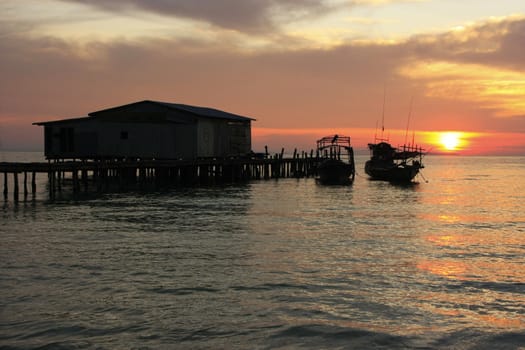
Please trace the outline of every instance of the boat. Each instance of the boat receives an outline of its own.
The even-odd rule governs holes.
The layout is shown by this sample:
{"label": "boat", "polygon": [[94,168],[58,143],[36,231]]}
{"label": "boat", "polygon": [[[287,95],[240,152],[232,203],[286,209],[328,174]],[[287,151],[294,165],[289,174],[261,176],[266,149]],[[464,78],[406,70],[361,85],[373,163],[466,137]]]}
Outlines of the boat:
{"label": "boat", "polygon": [[351,184],[355,177],[355,170],[354,153],[350,141],[350,137],[346,136],[341,136],[337,135],[325,136],[317,141],[317,179],[319,183],[331,185],[342,185]]}
{"label": "boat", "polygon": [[371,159],[365,163],[365,172],[373,179],[401,183],[410,183],[424,166],[422,160],[424,154],[422,149],[416,146],[404,145],[400,147],[396,148],[385,140],[375,141],[377,142],[368,144],[371,154]]}

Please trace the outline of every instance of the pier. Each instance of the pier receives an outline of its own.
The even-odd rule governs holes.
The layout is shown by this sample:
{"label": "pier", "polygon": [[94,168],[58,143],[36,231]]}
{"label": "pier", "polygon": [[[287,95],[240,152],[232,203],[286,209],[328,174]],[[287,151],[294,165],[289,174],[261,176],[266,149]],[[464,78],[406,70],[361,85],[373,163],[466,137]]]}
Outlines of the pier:
{"label": "pier", "polygon": [[54,199],[56,195],[67,188],[74,193],[92,191],[103,192],[111,186],[116,186],[123,189],[137,186],[141,188],[150,184],[157,186],[187,186],[237,183],[252,180],[264,180],[284,178],[299,178],[315,176],[317,155],[312,151],[310,153],[294,151],[293,156],[284,158],[284,148],[280,154],[246,158],[207,159],[187,160],[137,160],[115,159],[91,160],[51,160],[47,162],[28,163],[0,162],[0,174],[3,174],[3,196],[6,201],[12,191],[13,201],[19,201],[22,194],[25,201],[30,195],[34,197],[37,190],[36,176],[40,173],[47,174],[47,185],[50,199]]}

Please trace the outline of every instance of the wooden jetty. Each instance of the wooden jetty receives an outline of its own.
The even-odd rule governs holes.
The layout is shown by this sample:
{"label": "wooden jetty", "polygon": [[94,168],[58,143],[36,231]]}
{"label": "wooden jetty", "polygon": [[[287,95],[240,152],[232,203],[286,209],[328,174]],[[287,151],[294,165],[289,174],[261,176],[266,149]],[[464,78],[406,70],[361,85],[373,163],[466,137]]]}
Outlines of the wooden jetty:
{"label": "wooden jetty", "polygon": [[[4,199],[8,199],[10,183],[13,187],[13,200],[18,201],[21,192],[26,200],[29,195],[36,196],[36,177],[38,173],[46,173],[48,178],[48,190],[50,198],[54,199],[57,192],[61,192],[67,183],[74,193],[91,190],[103,191],[116,184],[122,188],[129,186],[141,186],[149,184],[183,186],[234,183],[252,180],[263,180],[283,178],[298,178],[315,176],[318,155],[311,151],[298,153],[296,149],[292,157],[284,157],[284,148],[279,155],[269,156],[240,158],[181,160],[137,160],[115,159],[93,160],[51,160],[47,162],[28,163],[0,162],[0,174],[3,173],[4,181],[3,191]],[[7,181],[11,177],[13,181]]]}

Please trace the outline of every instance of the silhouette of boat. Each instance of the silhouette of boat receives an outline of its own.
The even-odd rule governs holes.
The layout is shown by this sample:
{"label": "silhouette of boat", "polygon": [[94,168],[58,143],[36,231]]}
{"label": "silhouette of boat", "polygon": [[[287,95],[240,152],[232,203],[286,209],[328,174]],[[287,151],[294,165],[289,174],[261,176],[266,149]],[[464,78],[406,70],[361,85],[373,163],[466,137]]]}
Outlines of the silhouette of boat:
{"label": "silhouette of boat", "polygon": [[317,141],[317,155],[318,159],[317,166],[317,180],[322,184],[334,184],[338,185],[351,184],[355,177],[355,170],[354,153],[350,141],[350,137],[346,136],[341,136],[337,135],[326,136]]}
{"label": "silhouette of boat", "polygon": [[365,163],[365,171],[373,180],[381,180],[393,182],[400,182],[402,183],[411,182],[423,167],[422,158],[424,154],[422,149],[415,146],[410,146],[404,145],[398,148],[394,148],[389,143],[384,140],[378,140],[381,142],[368,144],[371,154],[371,159]]}

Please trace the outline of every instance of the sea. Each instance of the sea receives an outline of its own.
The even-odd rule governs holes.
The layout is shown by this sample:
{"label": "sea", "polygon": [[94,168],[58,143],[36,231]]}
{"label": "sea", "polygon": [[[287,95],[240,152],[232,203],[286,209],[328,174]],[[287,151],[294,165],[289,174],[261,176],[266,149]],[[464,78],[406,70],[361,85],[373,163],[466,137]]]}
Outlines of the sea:
{"label": "sea", "polygon": [[[75,195],[66,189],[53,200],[49,199],[46,176],[37,178],[37,193],[15,202],[11,193],[0,201],[0,349],[413,349],[525,349],[525,157],[476,157],[427,155],[424,159],[425,168],[415,184],[402,186],[368,179],[363,170],[366,156],[357,156],[357,177],[351,186],[321,186],[313,178],[258,180],[240,184],[82,193]],[[2,152],[0,161],[31,161],[44,159],[41,153]]]}

